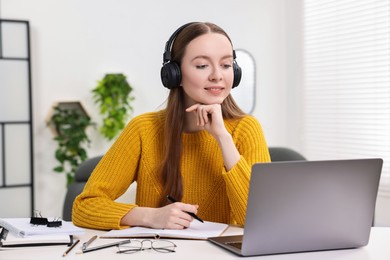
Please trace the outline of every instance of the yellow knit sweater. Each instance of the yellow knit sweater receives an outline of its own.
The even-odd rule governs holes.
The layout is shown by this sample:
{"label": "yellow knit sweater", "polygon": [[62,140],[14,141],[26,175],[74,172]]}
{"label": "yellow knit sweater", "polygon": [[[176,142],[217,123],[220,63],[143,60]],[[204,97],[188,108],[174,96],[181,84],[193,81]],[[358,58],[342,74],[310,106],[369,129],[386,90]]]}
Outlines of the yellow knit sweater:
{"label": "yellow knit sweater", "polygon": [[[83,191],[76,199],[73,206],[72,219],[75,225],[98,229],[119,229],[125,227],[120,225],[120,220],[128,211],[137,206],[150,207],[158,207],[162,194],[162,187],[158,173],[158,166],[162,159],[165,113],[165,109],[161,111],[148,113],[135,117],[126,127],[113,145],[99,163],[89,179]],[[221,151],[215,139],[206,130],[195,133],[182,133],[182,147],[181,168],[184,189],[182,202],[199,205],[198,214],[203,220],[218,222],[243,224],[245,219],[251,166],[256,162],[270,162],[270,157],[260,124],[253,116],[247,116],[237,120],[225,120],[225,125],[232,137],[241,157],[238,163],[229,171],[225,170]],[[133,181],[137,181],[136,205],[115,202],[128,188]]]}

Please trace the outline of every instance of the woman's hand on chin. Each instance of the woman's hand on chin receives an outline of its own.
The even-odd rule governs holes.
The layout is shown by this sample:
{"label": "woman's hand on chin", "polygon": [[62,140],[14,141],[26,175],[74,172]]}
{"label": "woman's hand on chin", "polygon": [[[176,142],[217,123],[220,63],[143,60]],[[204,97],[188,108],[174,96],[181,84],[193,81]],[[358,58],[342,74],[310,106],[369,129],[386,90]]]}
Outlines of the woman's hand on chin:
{"label": "woman's hand on chin", "polygon": [[206,130],[216,138],[222,134],[226,134],[226,131],[223,120],[222,113],[221,105],[219,104],[203,105],[205,104],[196,104],[186,109],[186,112],[193,113],[195,114],[194,120],[196,120],[196,125],[202,127]]}

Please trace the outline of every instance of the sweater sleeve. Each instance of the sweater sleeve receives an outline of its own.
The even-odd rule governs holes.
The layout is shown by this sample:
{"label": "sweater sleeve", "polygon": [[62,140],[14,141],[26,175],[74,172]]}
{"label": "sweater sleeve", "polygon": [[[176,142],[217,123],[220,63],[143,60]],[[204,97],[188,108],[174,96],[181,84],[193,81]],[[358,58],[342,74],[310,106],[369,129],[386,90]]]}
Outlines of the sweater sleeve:
{"label": "sweater sleeve", "polygon": [[251,116],[247,116],[233,129],[232,133],[233,139],[240,154],[240,160],[231,170],[227,171],[223,170],[223,175],[226,185],[227,195],[228,195],[234,221],[239,225],[243,225],[245,221],[246,210],[249,190],[249,184],[252,165],[259,162],[270,162],[270,157],[268,149],[261,126],[255,118]]}
{"label": "sweater sleeve", "polygon": [[104,156],[96,167],[89,179],[83,191],[75,200],[72,212],[72,220],[75,225],[97,229],[119,229],[124,227],[120,225],[121,218],[130,210],[137,205],[131,204],[127,204],[115,202],[115,200],[125,192],[136,177],[136,172],[140,156],[141,146],[140,134],[137,128],[137,120],[134,120],[129,123],[115,142]]}

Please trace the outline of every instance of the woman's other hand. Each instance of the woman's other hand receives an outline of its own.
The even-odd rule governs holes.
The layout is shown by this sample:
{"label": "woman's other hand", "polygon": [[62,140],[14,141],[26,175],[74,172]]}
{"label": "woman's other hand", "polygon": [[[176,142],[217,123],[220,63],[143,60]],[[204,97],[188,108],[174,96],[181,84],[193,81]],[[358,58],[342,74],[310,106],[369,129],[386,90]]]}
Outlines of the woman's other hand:
{"label": "woman's other hand", "polygon": [[131,210],[123,217],[121,221],[121,225],[138,226],[142,226],[159,229],[184,229],[189,227],[193,219],[187,212],[190,212],[195,214],[197,213],[198,205],[187,204],[179,202],[175,202],[166,206],[158,208],[136,207]]}

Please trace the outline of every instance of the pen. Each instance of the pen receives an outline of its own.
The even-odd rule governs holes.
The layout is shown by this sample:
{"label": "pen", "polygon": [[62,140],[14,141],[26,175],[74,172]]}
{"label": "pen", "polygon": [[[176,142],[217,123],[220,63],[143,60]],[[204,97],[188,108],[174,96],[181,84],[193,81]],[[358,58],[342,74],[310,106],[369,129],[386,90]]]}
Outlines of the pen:
{"label": "pen", "polygon": [[85,253],[98,250],[103,249],[120,245],[130,243],[131,241],[129,238],[128,240],[124,240],[119,242],[117,242],[106,244],[99,246],[83,249],[81,253]]}
{"label": "pen", "polygon": [[64,251],[63,257],[64,257],[77,245],[80,241],[78,238],[66,251],[65,253]]}
{"label": "pen", "polygon": [[[186,213],[190,215],[194,218],[203,223],[205,222],[195,214],[191,212],[187,212],[186,210]],[[167,198],[167,199],[173,203],[177,202],[175,199],[168,195]]]}
{"label": "pen", "polygon": [[82,250],[88,249],[87,248],[97,237],[97,235],[94,235],[94,236],[90,238],[87,242],[84,242],[82,246]]}

